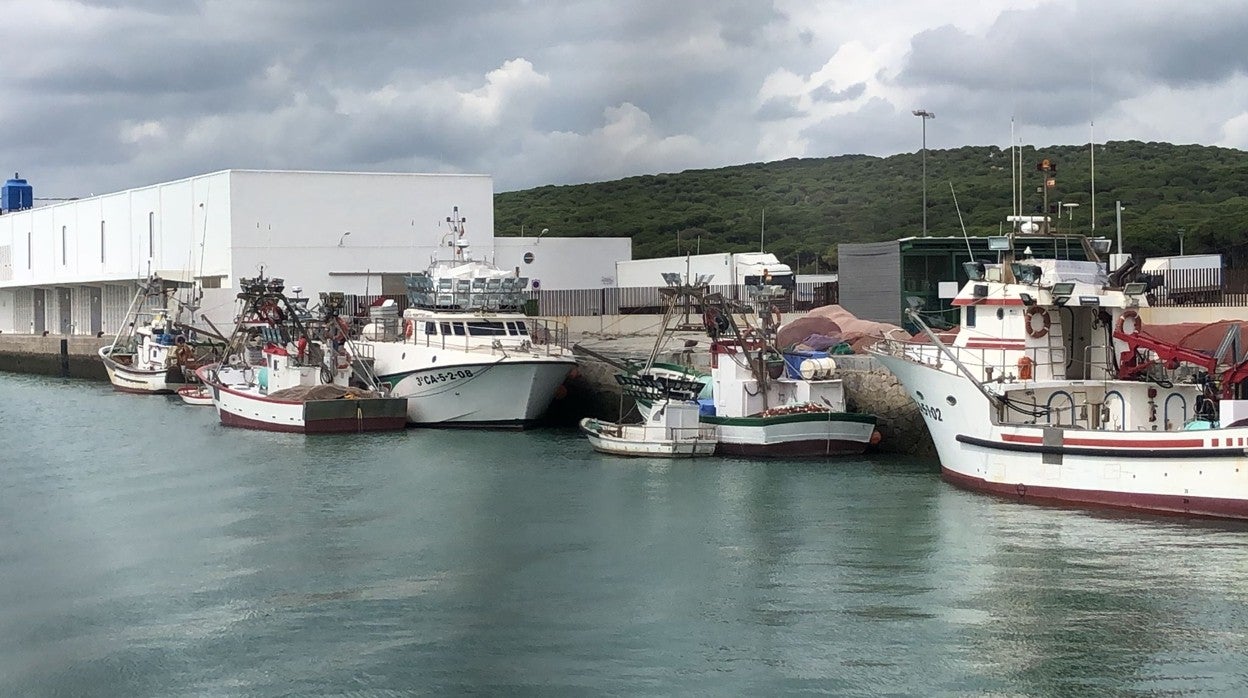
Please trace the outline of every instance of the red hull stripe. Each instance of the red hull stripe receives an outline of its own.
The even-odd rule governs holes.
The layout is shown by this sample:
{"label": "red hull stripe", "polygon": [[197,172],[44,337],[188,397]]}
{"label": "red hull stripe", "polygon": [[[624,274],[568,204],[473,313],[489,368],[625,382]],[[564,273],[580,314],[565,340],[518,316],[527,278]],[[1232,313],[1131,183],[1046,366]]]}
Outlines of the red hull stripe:
{"label": "red hull stripe", "polygon": [[1052,446],[1035,443],[1022,443],[981,439],[964,435],[956,435],[956,441],[976,447],[994,450],[1029,453],[1041,453],[1112,458],[1164,458],[1245,457],[1244,448],[1155,448],[1145,453],[1139,447],[1119,448],[1067,446]]}
{"label": "red hull stripe", "polygon": [[956,486],[1026,502],[1041,504],[1071,504],[1187,516],[1242,519],[1248,518],[1248,500],[1121,492],[1102,490],[1088,490],[991,482],[942,468],[942,474],[945,480]]}
{"label": "red hull stripe", "polygon": [[964,348],[973,349],[985,349],[1020,350],[1025,348],[1024,342],[1020,341],[1013,342],[1011,341],[1002,341],[998,342],[969,340]]}
{"label": "red hull stripe", "polygon": [[868,445],[864,442],[845,440],[807,440],[768,444],[718,443],[714,455],[736,455],[754,457],[815,457],[857,455],[864,453]]}
{"label": "red hull stripe", "polygon": [[313,434],[313,433],[349,433],[369,431],[399,430],[405,428],[406,420],[402,417],[375,417],[359,419],[354,418],[315,420],[302,425],[294,424],[279,424],[247,418],[227,412],[221,411],[219,416],[223,425],[268,431]]}
{"label": "red hull stripe", "polygon": [[[1073,437],[1063,439],[1063,445],[1070,446],[1089,446],[1109,448],[1200,448],[1204,446],[1203,440],[1190,438],[1182,439],[1169,439],[1147,440],[1127,438],[1116,439],[1081,438]],[[1043,443],[1042,437],[1010,434],[1002,434],[1002,440],[1007,442],[1039,444]],[[1217,439],[1213,444],[1217,446]]]}
{"label": "red hull stripe", "polygon": [[1018,298],[993,298],[971,299],[960,298],[952,301],[953,306],[982,305],[1023,306],[1023,301]]}

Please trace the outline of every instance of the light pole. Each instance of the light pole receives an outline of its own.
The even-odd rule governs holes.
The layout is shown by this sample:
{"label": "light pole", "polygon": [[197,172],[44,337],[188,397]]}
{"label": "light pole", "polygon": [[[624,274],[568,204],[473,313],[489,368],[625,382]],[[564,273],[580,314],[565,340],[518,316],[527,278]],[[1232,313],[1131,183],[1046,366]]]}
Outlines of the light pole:
{"label": "light pole", "polygon": [[922,123],[922,172],[923,204],[922,216],[923,224],[923,236],[927,237],[927,196],[926,173],[926,120],[935,118],[935,114],[922,109],[912,111],[915,116],[921,117]]}
{"label": "light pole", "polygon": [[1184,243],[1185,229],[1180,227],[1177,231],[1180,245],[1179,250],[1179,255],[1184,257]]}

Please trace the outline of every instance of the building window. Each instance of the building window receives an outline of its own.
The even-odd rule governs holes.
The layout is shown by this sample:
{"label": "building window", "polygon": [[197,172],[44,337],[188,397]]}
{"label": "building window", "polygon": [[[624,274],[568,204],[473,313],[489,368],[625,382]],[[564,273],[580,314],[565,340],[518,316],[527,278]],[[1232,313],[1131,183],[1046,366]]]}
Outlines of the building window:
{"label": "building window", "polygon": [[33,269],[33,252],[32,233],[28,231],[27,237],[28,265],[28,269]]}
{"label": "building window", "polygon": [[149,212],[148,222],[149,226],[149,257],[155,258],[154,247],[154,212]]}
{"label": "building window", "polygon": [[61,234],[62,260],[63,267],[67,264],[67,252],[66,248],[67,236],[67,226],[62,225]]}
{"label": "building window", "polygon": [[100,225],[100,261],[102,265],[105,261],[105,222],[101,220]]}

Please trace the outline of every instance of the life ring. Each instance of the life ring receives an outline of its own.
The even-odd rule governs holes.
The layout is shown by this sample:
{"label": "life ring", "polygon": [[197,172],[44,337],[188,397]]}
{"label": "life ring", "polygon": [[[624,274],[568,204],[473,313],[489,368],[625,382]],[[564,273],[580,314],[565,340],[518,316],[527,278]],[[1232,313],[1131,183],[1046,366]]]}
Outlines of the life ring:
{"label": "life ring", "polygon": [[412,338],[414,333],[414,321],[410,319],[406,319],[404,325],[404,334],[406,338]]}
{"label": "life ring", "polygon": [[[1116,332],[1132,336],[1139,334],[1143,327],[1143,322],[1139,317],[1137,311],[1129,309],[1123,312],[1119,317],[1116,323],[1115,328]],[[1125,328],[1127,319],[1131,321],[1131,329],[1128,333]]]}
{"label": "life ring", "polygon": [[[1034,305],[1028,308],[1025,313],[1025,328],[1027,336],[1033,338],[1037,339],[1045,337],[1048,333],[1051,326],[1051,319],[1047,309]],[[1037,326],[1036,318],[1039,318],[1039,326]]]}
{"label": "life ring", "polygon": [[284,314],[276,301],[269,300],[263,303],[258,310],[260,316],[272,324],[280,323],[284,318]]}

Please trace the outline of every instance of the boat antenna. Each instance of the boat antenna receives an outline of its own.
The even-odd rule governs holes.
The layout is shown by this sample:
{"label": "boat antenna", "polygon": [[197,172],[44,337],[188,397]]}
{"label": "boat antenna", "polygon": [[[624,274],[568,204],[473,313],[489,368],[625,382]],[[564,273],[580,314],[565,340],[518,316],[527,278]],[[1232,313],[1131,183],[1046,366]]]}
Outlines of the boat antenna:
{"label": "boat antenna", "polygon": [[968,257],[970,261],[974,261],[974,254],[972,250],[967,232],[956,196],[956,192],[951,181],[949,181],[949,184],[959,221],[960,226],[962,230],[967,247],[968,253]]}
{"label": "boat antenna", "polygon": [[761,209],[760,238],[760,253],[764,252],[765,226],[765,207]]}
{"label": "boat antenna", "polygon": [[1017,175],[1015,161],[1016,153],[1015,146],[1014,123],[1014,118],[1011,116],[1010,125],[1010,143],[1011,165],[1011,191],[1013,202],[1012,209],[1014,217],[1019,215],[1019,205],[1017,183],[1016,179]]}
{"label": "boat antenna", "polygon": [[[1091,199],[1090,203],[1091,221],[1091,229],[1094,235],[1096,226],[1095,203],[1095,147],[1094,122],[1092,115],[1095,105],[1095,66],[1090,66],[1089,71],[1089,105],[1090,117],[1089,121],[1090,173],[1090,183]],[[1121,248],[1116,251],[1122,253]]]}
{"label": "boat antenna", "polygon": [[1095,211],[1095,193],[1096,189],[1095,182],[1095,151],[1094,122],[1090,121],[1090,179],[1091,201],[1090,205],[1091,213],[1091,230],[1095,233],[1096,220]]}

